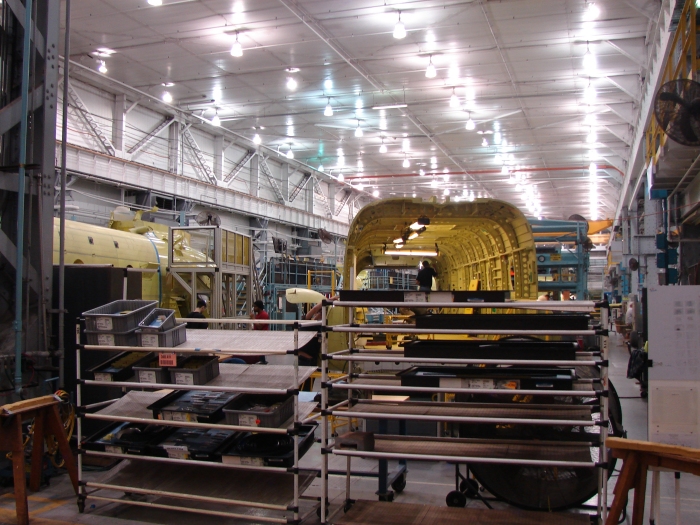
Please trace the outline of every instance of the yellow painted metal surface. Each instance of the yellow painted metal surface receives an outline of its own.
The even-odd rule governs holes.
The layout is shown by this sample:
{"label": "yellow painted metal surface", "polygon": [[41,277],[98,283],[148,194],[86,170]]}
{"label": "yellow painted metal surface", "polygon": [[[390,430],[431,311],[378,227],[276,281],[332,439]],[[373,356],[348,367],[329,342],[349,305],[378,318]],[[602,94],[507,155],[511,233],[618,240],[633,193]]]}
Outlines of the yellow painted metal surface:
{"label": "yellow painted metal surface", "polygon": [[[432,262],[439,275],[438,284],[440,290],[466,290],[472,280],[479,280],[484,290],[510,290],[514,299],[537,299],[537,272],[534,240],[531,228],[522,212],[507,202],[480,198],[473,202],[429,202],[418,199],[385,199],[369,204],[359,211],[350,228],[345,257],[344,282],[351,283],[359,272],[368,267],[417,267],[420,261],[426,259]],[[401,236],[420,216],[430,218],[430,224],[417,238],[406,242],[403,250],[438,250],[438,257],[400,256],[384,255],[384,249],[394,249],[393,240]]]}

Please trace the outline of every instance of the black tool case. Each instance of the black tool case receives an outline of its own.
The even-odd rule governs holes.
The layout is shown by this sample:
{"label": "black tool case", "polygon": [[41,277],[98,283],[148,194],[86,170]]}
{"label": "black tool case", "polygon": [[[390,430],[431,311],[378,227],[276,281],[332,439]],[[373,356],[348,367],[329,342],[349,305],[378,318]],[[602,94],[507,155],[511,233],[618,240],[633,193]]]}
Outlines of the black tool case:
{"label": "black tool case", "polygon": [[154,419],[207,423],[218,423],[224,416],[223,409],[225,405],[240,396],[240,393],[218,392],[196,390],[198,391],[175,391],[146,407],[153,412]]}
{"label": "black tool case", "polygon": [[499,341],[477,340],[418,340],[409,342],[404,345],[404,358],[480,359],[507,360],[511,359],[530,360],[557,360],[562,361],[575,360],[578,346],[575,342],[557,342],[526,340],[503,340]]}
{"label": "black tool case", "polygon": [[416,316],[416,328],[423,329],[452,329],[467,330],[471,329],[500,330],[505,326],[513,330],[557,330],[584,331],[588,329],[591,315],[576,314],[448,314],[430,314]]}
{"label": "black tool case", "polygon": [[141,455],[153,455],[154,447],[177,430],[173,427],[158,425],[154,420],[154,424],[130,423],[117,422],[103,429],[86,439],[83,444],[83,448],[94,451],[114,453]]}
{"label": "black tool case", "polygon": [[575,375],[574,370],[553,368],[531,368],[509,367],[497,368],[463,367],[459,368],[445,367],[412,367],[398,374],[401,379],[401,386],[418,387],[451,388],[503,389],[505,394],[509,390],[571,390]]}
{"label": "black tool case", "polygon": [[228,447],[232,442],[241,437],[240,432],[217,429],[191,428],[180,428],[157,447],[160,456],[178,459],[189,459],[203,461],[221,462],[221,451]]}
{"label": "black tool case", "polygon": [[[267,433],[245,433],[242,438],[238,440],[222,453],[222,461],[226,464],[279,467],[284,468],[291,468],[294,464],[293,436]],[[314,441],[314,434],[317,424],[301,425],[299,436],[299,459],[310,449]]]}

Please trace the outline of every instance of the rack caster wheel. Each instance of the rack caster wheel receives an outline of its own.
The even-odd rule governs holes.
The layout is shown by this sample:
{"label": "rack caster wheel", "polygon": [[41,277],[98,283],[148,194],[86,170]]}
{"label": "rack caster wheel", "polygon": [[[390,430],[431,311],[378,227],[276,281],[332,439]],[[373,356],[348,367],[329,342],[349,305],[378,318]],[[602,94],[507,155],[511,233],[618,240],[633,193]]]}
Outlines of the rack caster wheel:
{"label": "rack caster wheel", "polygon": [[448,507],[455,507],[464,508],[467,503],[467,498],[462,492],[458,491],[451,491],[446,497],[446,503]]}
{"label": "rack caster wheel", "polygon": [[406,474],[402,474],[402,475],[393,481],[391,485],[392,489],[397,493],[402,493],[406,486],[407,481],[407,477]]}
{"label": "rack caster wheel", "polygon": [[465,479],[460,483],[459,490],[468,498],[473,499],[477,497],[479,492],[479,486],[477,482],[473,479]]}

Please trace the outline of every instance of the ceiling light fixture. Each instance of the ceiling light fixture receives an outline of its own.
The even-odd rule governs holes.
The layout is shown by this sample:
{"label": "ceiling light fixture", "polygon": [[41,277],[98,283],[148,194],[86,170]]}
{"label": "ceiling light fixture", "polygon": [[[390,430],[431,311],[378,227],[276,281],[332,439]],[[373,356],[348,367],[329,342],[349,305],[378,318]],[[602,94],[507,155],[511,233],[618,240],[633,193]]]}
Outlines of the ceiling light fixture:
{"label": "ceiling light fixture", "polygon": [[292,148],[292,144],[289,144],[289,149],[286,154],[286,158],[289,159],[294,159],[294,154]]}
{"label": "ceiling light fixture", "polygon": [[231,56],[236,57],[242,57],[243,53],[243,50],[239,40],[238,32],[236,32],[236,39],[231,48],[230,52]]}
{"label": "ceiling light fixture", "polygon": [[394,256],[409,256],[432,257],[436,257],[438,254],[437,250],[392,250],[388,249],[383,251],[385,255]]}
{"label": "ceiling light fixture", "polygon": [[394,39],[401,39],[405,38],[407,33],[405,26],[401,20],[401,13],[399,10],[398,15],[398,20],[394,27],[393,34]]}
{"label": "ceiling light fixture", "polygon": [[359,191],[363,191],[364,189],[364,184],[362,182],[358,182],[357,187],[357,188]]}
{"label": "ceiling light fixture", "polygon": [[473,131],[474,130],[476,126],[474,121],[471,117],[471,113],[468,113],[469,117],[467,122],[465,126],[466,130],[471,131]]}
{"label": "ceiling light fixture", "polygon": [[324,88],[329,90],[333,88],[333,83],[331,79],[326,79],[324,82]]}
{"label": "ceiling light fixture", "polygon": [[453,90],[452,94],[450,98],[449,104],[451,108],[456,109],[460,107],[460,103],[459,98],[456,94],[455,92],[455,88],[453,88]]}
{"label": "ceiling light fixture", "polygon": [[340,182],[344,182],[345,180],[343,173],[342,172],[338,174],[337,179]]}
{"label": "ceiling light fixture", "polygon": [[379,196],[380,195],[378,190],[376,188],[372,193],[373,197],[378,198]]}
{"label": "ceiling light fixture", "polygon": [[324,116],[329,117],[333,116],[334,112],[330,102],[330,98],[328,98],[328,102],[325,108],[324,112]]}
{"label": "ceiling light fixture", "polygon": [[597,96],[597,92],[595,88],[591,83],[590,78],[587,86],[584,91],[584,99],[590,104],[596,100]]}
{"label": "ceiling light fixture", "polygon": [[410,229],[415,231],[420,230],[425,228],[423,227],[430,225],[430,218],[423,216],[416,220],[417,221],[413,223],[409,226]]}
{"label": "ceiling light fixture", "polygon": [[435,178],[434,177],[431,181],[431,188],[437,188],[438,186],[438,180]]}
{"label": "ceiling light fixture", "polygon": [[147,3],[152,6],[161,6],[162,4],[162,0],[148,0]]}
{"label": "ceiling light fixture", "polygon": [[488,140],[485,138],[483,138],[482,143],[482,147],[488,147],[489,145]]}
{"label": "ceiling light fixture", "polygon": [[410,168],[410,162],[406,155],[402,164],[403,168]]}
{"label": "ceiling light fixture", "polygon": [[435,78],[437,74],[436,69],[432,62],[432,55],[430,55],[429,58],[429,63],[426,70],[425,75],[428,78]]}
{"label": "ceiling light fixture", "polygon": [[445,196],[449,196],[450,194],[450,190],[446,188],[445,188],[443,192],[444,197]]}
{"label": "ceiling light fixture", "polygon": [[379,147],[379,152],[383,154],[387,153],[388,150],[383,138],[382,137],[382,142],[380,148]]}
{"label": "ceiling light fixture", "polygon": [[363,136],[363,131],[360,125],[360,121],[358,120],[357,128],[356,129],[354,135],[359,138]]}
{"label": "ceiling light fixture", "polygon": [[589,21],[597,19],[600,14],[600,8],[593,2],[589,2],[586,7],[586,11],[584,13],[584,20]]}
{"label": "ceiling light fixture", "polygon": [[215,114],[211,121],[211,124],[218,127],[219,126],[221,125],[221,121],[218,115],[218,107],[215,111]]}
{"label": "ceiling light fixture", "polygon": [[170,92],[166,91],[165,91],[162,96],[162,100],[166,103],[172,103],[173,99],[173,98]]}
{"label": "ceiling light fixture", "polygon": [[287,77],[286,88],[292,91],[296,89],[298,85],[296,81],[293,77],[289,76],[291,77]]}
{"label": "ceiling light fixture", "polygon": [[325,168],[324,168],[323,164],[320,164],[318,168],[318,171],[322,173],[324,173],[325,172]]}
{"label": "ceiling light fixture", "polygon": [[103,60],[101,60],[98,69],[99,72],[105,74],[108,72],[105,61]]}
{"label": "ceiling light fixture", "polygon": [[425,176],[425,171],[422,169],[419,170],[419,175],[421,176]]}
{"label": "ceiling light fixture", "polygon": [[256,133],[253,138],[253,143],[257,145],[261,144],[261,139],[260,135]]}
{"label": "ceiling light fixture", "polygon": [[408,104],[397,104],[393,105],[375,106],[372,107],[373,110],[378,110],[397,109],[406,108]]}
{"label": "ceiling light fixture", "polygon": [[502,136],[499,130],[494,133],[494,137],[493,140],[495,144],[501,144],[502,140]]}

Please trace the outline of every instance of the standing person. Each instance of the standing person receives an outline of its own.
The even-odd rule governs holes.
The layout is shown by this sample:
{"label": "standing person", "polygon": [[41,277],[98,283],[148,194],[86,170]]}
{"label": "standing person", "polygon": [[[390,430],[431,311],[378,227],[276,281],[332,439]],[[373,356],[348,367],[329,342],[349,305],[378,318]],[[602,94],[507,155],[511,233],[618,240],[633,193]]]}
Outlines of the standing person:
{"label": "standing person", "polygon": [[634,330],[635,315],[634,302],[629,302],[627,310],[625,314],[625,328],[624,341],[630,341],[632,331]]}
{"label": "standing person", "polygon": [[[207,317],[204,314],[207,308],[207,303],[203,299],[198,300],[196,309],[188,314],[186,317],[187,318],[205,319]],[[209,329],[209,323],[193,322],[187,322],[187,329]]]}
{"label": "standing person", "polygon": [[[253,304],[253,314],[251,314],[251,319],[262,320],[269,320],[269,315],[264,309],[264,303],[260,300],[256,300]],[[269,330],[269,324],[253,324],[253,330]]]}
{"label": "standing person", "polygon": [[423,261],[422,268],[418,273],[416,279],[416,283],[418,286],[419,291],[431,291],[433,277],[437,277],[437,272],[430,266],[430,262],[426,260],[427,261]]}

